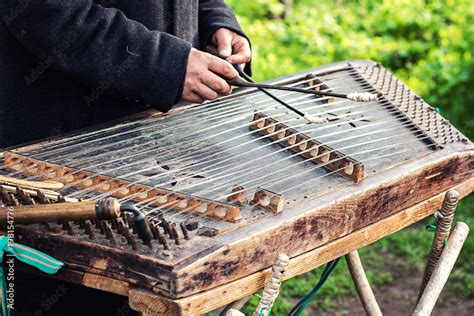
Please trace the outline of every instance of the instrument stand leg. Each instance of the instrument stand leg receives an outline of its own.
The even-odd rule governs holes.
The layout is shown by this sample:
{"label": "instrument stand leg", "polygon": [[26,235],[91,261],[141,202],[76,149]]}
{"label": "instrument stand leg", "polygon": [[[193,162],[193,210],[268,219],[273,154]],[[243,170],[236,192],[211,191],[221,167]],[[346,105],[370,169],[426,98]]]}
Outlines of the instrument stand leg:
{"label": "instrument stand leg", "polygon": [[420,298],[437,264],[445,245],[445,241],[449,235],[458,201],[459,197],[459,193],[453,189],[446,192],[446,193],[440,210],[434,214],[438,221],[433,241],[431,250],[424,273],[418,296],[418,300]]}
{"label": "instrument stand leg", "polygon": [[247,303],[251,296],[247,296],[243,298],[242,298],[231,303],[224,307],[224,309],[220,312],[219,316],[226,316],[229,310],[239,310]]}
{"label": "instrument stand leg", "polygon": [[253,316],[266,316],[270,315],[270,311],[275,301],[278,296],[280,287],[283,280],[283,275],[289,263],[289,257],[284,254],[279,254],[272,268],[271,274],[266,278],[264,289],[261,296],[259,303],[253,313]]}
{"label": "instrument stand leg", "polygon": [[427,284],[425,289],[422,294],[413,313],[414,316],[430,316],[439,296],[447,281],[469,232],[469,228],[464,222],[458,222],[455,227],[439,259],[437,264],[432,272],[432,275]]}
{"label": "instrument stand leg", "polygon": [[382,313],[371,288],[362,265],[357,249],[356,251],[351,252],[345,256],[348,267],[358,294],[367,315],[374,316],[378,316],[382,315]]}

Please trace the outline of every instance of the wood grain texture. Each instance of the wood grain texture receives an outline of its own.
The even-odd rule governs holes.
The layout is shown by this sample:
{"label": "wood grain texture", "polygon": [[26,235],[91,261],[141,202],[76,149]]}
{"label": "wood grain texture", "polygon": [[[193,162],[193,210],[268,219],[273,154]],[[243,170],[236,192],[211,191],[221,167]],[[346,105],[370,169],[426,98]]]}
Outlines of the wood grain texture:
{"label": "wood grain texture", "polygon": [[[140,312],[144,315],[198,315],[215,309],[252,294],[263,288],[265,280],[271,273],[271,268],[254,273],[243,278],[201,293],[178,299],[173,300],[148,290],[136,288],[137,285],[121,283],[117,283],[115,276],[101,276],[97,278],[98,271],[79,272],[76,266],[67,265],[65,270],[52,277],[113,293],[129,296],[131,308]],[[312,270],[336,258],[363,247],[419,221],[437,211],[442,203],[445,192],[441,192],[437,195],[368,226],[318,248],[290,259],[290,263],[284,275],[285,280]],[[472,178],[452,188],[459,192],[461,198],[466,196],[473,192],[474,182]],[[130,290],[125,293],[126,286]],[[156,314],[157,310],[162,314]]]}
{"label": "wood grain texture", "polygon": [[[291,160],[280,160],[275,157],[275,162],[256,164],[261,175],[289,167],[298,178],[289,179],[279,186],[263,188],[275,192],[292,188],[284,193],[285,201],[285,211],[269,216],[263,216],[246,206],[242,206],[244,219],[238,224],[218,220],[215,228],[223,233],[213,237],[202,238],[198,236],[170,250],[165,257],[162,245],[156,245],[154,253],[139,242],[135,247],[118,244],[114,245],[102,236],[91,237],[86,234],[76,235],[76,240],[39,227],[29,230],[25,226],[21,228],[28,242],[44,247],[44,251],[65,259],[70,269],[117,279],[174,298],[190,296],[245,277],[269,267],[278,253],[283,252],[296,257],[356,232],[401,210],[412,206],[473,177],[474,163],[473,159],[474,147],[469,142],[453,136],[442,150],[433,151],[409,133],[411,138],[406,138],[406,128],[398,127],[390,136],[405,132],[400,143],[389,143],[398,149],[409,149],[411,154],[386,157],[371,165],[373,155],[357,156],[360,161],[364,161],[366,176],[360,183],[352,183],[336,175],[329,175],[323,169],[309,174],[303,180],[314,180],[327,175],[323,181],[301,182],[309,164],[296,164]],[[13,153],[33,157],[72,144],[81,143],[81,155],[95,152],[96,146],[92,143],[83,148],[80,133],[27,148],[12,149]],[[93,128],[85,132],[92,141],[100,136],[115,135],[117,130],[130,131],[126,125],[143,127],[150,123],[144,115],[143,119],[113,123],[100,130]],[[439,115],[418,108],[419,100],[410,94],[412,102],[405,105],[411,114],[423,114],[423,120],[414,122],[420,128],[433,121],[430,117]],[[342,86],[355,81],[346,74],[352,72],[361,62],[351,62],[309,71],[322,76],[325,71],[347,69]],[[180,132],[194,132],[205,125],[204,120],[196,120],[191,111],[192,124],[175,125]],[[383,109],[392,101],[387,100],[366,110],[375,111],[372,121],[377,121],[388,113]],[[433,127],[439,129],[439,137],[453,129],[447,121],[439,119]],[[255,157],[263,157],[276,151],[269,146],[264,147],[254,142],[259,151],[252,152]],[[308,70],[301,75],[294,75],[276,80],[289,82],[305,78]],[[91,258],[110,261],[107,268],[91,265]],[[240,168],[245,163],[252,162],[253,157],[241,157],[234,162]],[[181,115],[168,116],[166,124],[173,128]],[[235,182],[226,189],[216,182],[216,187],[223,192],[230,192],[233,185],[245,185]],[[209,150],[207,141],[203,146],[203,153],[215,154],[215,149]],[[99,151],[99,156],[107,160],[111,159],[108,151]],[[76,156],[77,160],[72,159],[70,167],[82,169]],[[226,140],[223,134],[209,143],[219,143]],[[134,134],[122,140],[129,144],[136,140]],[[63,164],[59,153],[50,163]],[[355,145],[351,140],[334,148],[341,149],[346,145]],[[239,95],[247,94],[252,97],[252,90],[246,90]],[[413,147],[406,144],[411,139],[417,142]],[[390,122],[400,124],[399,119],[391,117]],[[341,74],[333,73],[327,79],[333,79]],[[252,117],[250,112],[244,122],[249,123]],[[82,168],[95,173],[103,173],[99,170]],[[247,146],[241,149],[245,152],[254,147]],[[373,68],[373,62],[362,62],[367,65]],[[325,141],[341,140],[336,136]],[[223,132],[231,126],[221,126]],[[200,167],[211,167],[211,162]],[[255,175],[241,180],[251,180]],[[295,190],[295,186],[307,183]],[[284,148],[281,153],[289,154]],[[372,128],[366,132],[376,132]],[[199,167],[193,171],[200,173]],[[118,173],[112,177],[120,178]]]}
{"label": "wood grain texture", "polygon": [[[205,211],[200,214],[222,220],[227,220],[231,222],[236,222],[241,219],[240,210],[238,206],[227,203],[218,202],[170,190],[157,187],[153,187],[86,171],[71,168],[44,161],[31,158],[7,151],[3,153],[5,166],[14,171],[20,171],[25,174],[31,176],[55,180],[66,185],[70,185],[78,188],[92,190],[101,193],[113,192],[114,196],[121,197],[133,196],[133,200],[138,201],[149,201],[148,204],[160,207],[165,206],[179,211],[194,212],[200,207],[205,206]],[[183,207],[179,207],[180,201],[185,203]],[[164,197],[163,202],[157,197]]]}
{"label": "wood grain texture", "polygon": [[292,257],[318,247],[378,221],[399,211],[429,198],[473,177],[473,153],[468,151],[450,155],[441,159],[432,161],[428,158],[408,168],[401,168],[394,177],[388,178],[371,186],[366,183],[365,189],[345,197],[339,194],[340,198],[324,205],[315,205],[313,210],[306,212],[302,215],[289,218],[286,222],[268,228],[262,225],[260,229],[235,243],[228,244],[206,256],[200,256],[192,262],[186,260],[173,269],[171,296],[176,297],[184,297],[245,276],[271,265],[277,253],[286,253]]}
{"label": "wood grain texture", "polygon": [[[15,220],[16,224],[26,223],[49,222],[70,220],[70,221],[90,219],[94,219],[96,216],[96,201],[80,201],[82,202],[60,203],[37,205],[29,205],[19,206],[14,208]],[[0,207],[0,214],[8,212],[6,207]],[[0,215],[0,218],[6,217]],[[0,219],[0,224],[3,221]]]}
{"label": "wood grain texture", "polygon": [[[437,211],[441,205],[444,197],[445,192],[441,192],[435,196],[418,204],[383,219],[366,227],[304,254],[290,259],[290,263],[285,272],[284,277],[285,280],[312,270],[336,258],[375,242],[380,239],[419,221]],[[204,313],[210,311],[244,297],[252,294],[263,288],[266,277],[271,273],[271,268],[266,269],[240,279],[210,290],[183,298],[175,300],[176,304],[184,308],[183,312],[186,316],[188,313]],[[464,197],[473,192],[474,184],[474,180],[472,178],[453,188],[460,193],[460,197]]]}
{"label": "wood grain texture", "polygon": [[462,222],[458,222],[455,227],[442,253],[438,263],[413,313],[414,316],[427,316],[431,315],[433,309],[448,279],[460,253],[464,243],[469,233],[469,229],[468,225]]}
{"label": "wood grain texture", "polygon": [[361,262],[359,255],[357,251],[353,251],[345,256],[347,264],[359,297],[364,308],[368,316],[382,316],[382,313],[378,304],[375,297]]}
{"label": "wood grain texture", "polygon": [[88,273],[84,273],[82,281],[84,286],[120,295],[127,296],[129,292],[129,283],[126,282],[104,277],[99,275]]}
{"label": "wood grain texture", "polygon": [[0,183],[5,184],[12,184],[17,185],[23,187],[38,189],[41,189],[56,190],[60,189],[65,185],[59,182],[47,180],[48,181],[32,181],[20,179],[13,178],[8,176],[0,175]]}
{"label": "wood grain texture", "polygon": [[189,313],[184,313],[184,307],[180,304],[167,299],[158,297],[155,293],[138,289],[129,291],[129,304],[131,308],[141,313],[141,315],[152,316],[177,316],[192,315]]}

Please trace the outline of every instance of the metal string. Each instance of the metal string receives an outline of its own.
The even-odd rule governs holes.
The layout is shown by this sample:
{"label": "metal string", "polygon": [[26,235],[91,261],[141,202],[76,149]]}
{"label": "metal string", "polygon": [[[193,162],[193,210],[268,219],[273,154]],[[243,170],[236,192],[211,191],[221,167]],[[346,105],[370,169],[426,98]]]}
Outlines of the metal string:
{"label": "metal string", "polygon": [[[327,125],[322,127],[309,129],[304,131],[304,132],[314,130],[327,129],[342,123],[340,122],[331,125]],[[177,172],[177,170],[172,170],[174,171],[167,172],[163,174],[159,174],[155,176],[148,178],[148,181],[152,179],[156,180],[157,177],[161,177]],[[145,170],[150,170],[156,168],[154,167],[146,169],[137,171],[121,176],[124,177],[128,177],[132,175],[141,173]],[[321,137],[328,136],[332,136],[338,134],[346,133],[348,131],[338,131],[340,132],[335,132],[328,134],[320,136]],[[86,193],[96,188],[94,187],[90,187],[81,193]],[[365,128],[376,125],[382,124],[384,122],[378,122],[362,128]],[[253,150],[255,150],[272,144],[266,144]],[[248,153],[247,151],[246,153],[242,153],[237,156],[240,156]],[[263,136],[259,139],[269,137],[267,136]],[[362,119],[357,119],[352,121],[354,122]],[[292,136],[287,137],[280,140],[281,141]],[[298,135],[302,133],[302,132],[299,132],[295,134]],[[283,150],[279,151],[273,153],[275,154],[277,153]],[[221,163],[227,161],[228,160],[221,161]],[[262,130],[268,127],[259,129]],[[220,170],[224,167],[219,167]],[[348,124],[350,122],[343,122]],[[395,116],[389,116],[392,118]],[[103,185],[104,183],[99,184]],[[256,140],[252,140],[252,142]],[[236,158],[236,156],[232,157]],[[196,165],[193,166],[196,167]],[[305,125],[307,124],[302,124]],[[122,168],[124,167],[119,167]],[[163,184],[158,184],[161,185]]]}
{"label": "metal string", "polygon": [[[144,119],[143,121],[147,124],[149,120],[152,126],[142,126],[138,128],[100,138],[95,138],[89,141],[79,143],[75,143],[69,146],[64,146],[64,143],[58,144],[59,148],[36,155],[32,155],[31,157],[40,158],[45,158],[52,154],[61,152],[89,144],[91,144],[115,137],[133,133],[149,129],[155,129],[157,121],[164,119],[166,116]],[[216,102],[206,102],[205,109],[212,106],[212,110],[202,111],[195,111],[189,112],[189,109],[186,109],[181,112],[176,113],[179,114],[183,114],[179,120],[184,122],[179,122],[168,123],[171,125],[175,125],[180,123],[184,123],[189,116],[196,116],[200,114],[199,112],[210,113],[224,108],[225,112],[231,112],[232,108],[230,109],[222,105],[217,108],[215,106]],[[98,131],[93,131],[84,135],[78,135],[70,139],[75,140],[75,137],[82,137],[94,135],[102,132],[102,130]],[[127,125],[119,125],[105,129],[104,131],[120,128]],[[273,101],[264,95],[259,95],[258,97],[263,96],[265,99],[259,102]],[[242,100],[236,98],[233,103],[239,103],[235,105],[239,107]],[[141,121],[131,121],[130,125],[143,123]],[[310,81],[297,82],[293,85],[303,84]],[[294,92],[282,94],[282,95],[297,94]],[[322,85],[320,84],[307,88],[309,89]],[[162,124],[164,122],[157,122]],[[161,124],[159,128],[162,128]]]}
{"label": "metal string", "polygon": [[[321,168],[327,165],[343,159],[345,157],[340,157],[327,162],[323,164],[319,164],[305,171],[301,174],[295,174],[289,177],[286,175],[281,177],[277,180],[272,180],[273,185],[279,181],[286,181],[293,178],[300,177],[305,174]],[[429,137],[425,136],[415,140],[411,142],[401,142],[394,144],[384,146],[373,149],[361,151],[350,155],[355,156],[381,150],[382,149],[394,148],[400,145],[405,145],[409,143],[416,142],[427,138]],[[145,212],[147,215],[153,212],[155,212],[167,206],[161,206]],[[172,217],[173,218],[182,213],[187,213],[187,217],[192,217],[198,214],[182,211]],[[291,187],[291,188],[278,192],[281,194],[290,190],[294,190],[294,188],[303,185],[299,184]],[[271,174],[279,173],[286,169],[292,168],[295,166],[293,165],[288,167],[277,170]],[[232,192],[232,193],[219,197],[218,199],[226,198],[240,192]],[[164,215],[168,211],[172,211],[169,208],[168,210],[150,218],[155,218]],[[262,185],[260,184],[245,189],[250,189],[257,188]],[[334,171],[330,172],[330,174],[343,170],[345,168],[341,168]],[[385,140],[397,136],[391,136],[391,137],[381,139],[377,140],[379,141]],[[308,161],[302,161],[294,165],[301,164]],[[239,185],[244,185],[247,183],[242,183]],[[258,179],[254,179],[253,181],[260,180]],[[353,146],[359,146],[359,144]],[[247,181],[250,183],[252,181]],[[314,180],[314,178],[311,179]]]}
{"label": "metal string", "polygon": [[[65,155],[62,156],[62,160],[66,160],[92,152],[98,150],[118,145],[118,144],[130,142],[135,142],[139,139],[161,134],[159,133],[161,132],[153,134],[143,134],[130,140],[131,139],[127,139],[117,142],[113,143],[109,143],[98,148],[94,148],[93,150],[86,151],[82,151],[75,154]],[[53,152],[61,151],[62,152],[76,146],[84,145],[84,143],[81,143],[70,146],[62,147],[58,149],[41,154],[37,155],[32,155],[31,158],[44,158]],[[128,131],[99,139],[95,139],[89,142],[94,142],[103,139],[108,139],[112,137],[116,137],[121,135],[130,133],[135,131]],[[241,116],[236,120],[239,120],[244,118],[249,114],[245,111],[241,111],[238,113],[246,113],[245,115]],[[184,138],[195,135],[201,131],[198,131],[182,137]],[[268,106],[272,107],[274,106],[274,100],[269,99],[265,100],[265,102],[269,101],[273,103]],[[146,144],[154,143],[157,140],[152,140]],[[162,141],[167,139],[167,137],[162,137],[160,140]],[[152,128],[156,130],[156,126],[152,126],[147,128]],[[172,147],[172,145],[168,145],[165,149]],[[301,99],[303,97],[298,97],[293,100]],[[160,126],[159,130],[162,132],[163,128]],[[313,102],[320,100],[320,99],[315,100],[313,97]],[[128,151],[126,148],[121,151]],[[304,99],[309,96],[303,96]],[[241,127],[237,127],[232,130],[240,128]],[[7,166],[2,166],[0,168],[4,168]],[[214,125],[215,128],[219,126]],[[218,125],[224,125],[226,123]],[[170,135],[166,135],[170,138]],[[194,139],[190,141],[196,141]],[[211,129],[210,127],[206,129]],[[331,104],[335,104],[335,102]],[[232,114],[236,114],[235,112]]]}
{"label": "metal string", "polygon": [[[394,135],[396,136],[392,136],[381,138],[374,140],[344,147],[340,149],[344,149],[361,146],[365,144],[372,143],[396,137],[399,137],[399,135]],[[307,162],[307,159],[300,162],[287,167],[282,169],[279,169],[270,174],[266,174],[265,177],[276,173],[280,173],[282,171],[287,169],[292,168],[297,165]],[[301,155],[312,150],[311,148],[306,150],[296,153],[290,156],[280,160],[278,162],[290,159],[297,156]],[[210,189],[213,190],[220,188],[225,184],[235,182],[236,178],[232,178],[232,180],[226,183],[220,183]],[[244,183],[240,183],[239,186],[244,184],[253,182],[262,179],[260,178],[250,180]],[[227,178],[231,175],[239,173],[238,171],[231,174],[227,174],[219,178]],[[194,195],[198,195],[203,193],[200,191],[193,194]],[[312,158],[315,159],[323,155],[323,154],[316,156]],[[266,165],[267,167],[277,163],[276,162]],[[136,204],[139,205],[143,203],[143,200]],[[287,175],[282,176],[283,179],[287,178]],[[236,193],[234,191],[231,195]],[[214,177],[212,180],[216,180]],[[125,198],[129,200],[129,197]],[[154,198],[153,198],[149,200],[154,200]],[[241,174],[240,178],[243,176]],[[208,180],[204,182],[209,182]],[[143,191],[139,193],[144,193]],[[329,152],[336,151],[334,150]],[[237,179],[239,179],[238,175]],[[285,149],[287,148],[282,148]],[[344,158],[339,158],[342,159]],[[330,161],[333,162],[335,161]],[[199,183],[202,184],[204,183]],[[212,192],[214,191],[209,191]]]}
{"label": "metal string", "polygon": [[[329,113],[329,111],[334,112],[343,111],[341,110],[346,110],[360,106],[362,106],[361,104],[357,104],[349,107],[338,109],[338,108],[330,110],[326,112],[319,113],[320,115]],[[117,154],[118,152],[129,151],[126,147],[125,149],[109,152],[104,153],[103,155],[108,155]],[[219,134],[215,134],[212,136],[217,136],[241,127],[239,127],[228,130]],[[226,142],[217,143],[210,146],[218,146]],[[97,159],[95,158],[90,158],[85,160],[87,161],[85,162]],[[252,124],[252,122],[248,122],[242,126],[244,126]],[[240,135],[237,137],[231,138],[234,139],[241,137],[246,136],[244,135]],[[81,152],[74,156],[76,156],[85,154]],[[120,158],[125,159],[131,158],[126,156]],[[104,146],[107,147],[114,146],[115,144]],[[360,114],[356,112],[357,113],[352,113],[348,116],[356,114]],[[298,120],[299,118],[289,120],[288,121]],[[140,154],[140,152],[132,155],[133,156]],[[277,117],[285,113],[273,116]],[[97,157],[101,156],[101,155],[97,155],[92,157]],[[162,158],[160,157],[154,157],[154,159]],[[85,161],[80,161],[76,163],[82,163]],[[167,149],[160,148],[162,151]],[[141,144],[140,146],[144,147],[144,144]],[[148,151],[155,151],[153,149]],[[22,172],[18,171],[17,174]],[[150,141],[153,143],[156,141]],[[68,165],[72,165],[69,162]],[[180,158],[183,159],[182,155]],[[57,162],[60,164],[62,162]],[[200,149],[204,150],[205,148]],[[153,160],[149,160],[149,162]],[[333,105],[334,103],[330,104]],[[362,113],[364,112],[359,112]],[[79,170],[82,171],[84,170]]]}
{"label": "metal string", "polygon": [[[207,155],[206,150],[215,146],[216,147],[220,146],[226,143],[254,133],[256,134],[260,131],[268,128],[267,126],[259,129],[245,133],[209,146],[205,148],[201,148],[197,151],[190,154],[181,156],[173,160],[169,160],[162,162],[165,164],[169,164],[181,161],[188,158],[197,159],[203,155]],[[121,161],[137,156],[156,151],[156,149],[149,149],[151,150],[140,151],[129,156],[124,157],[120,157],[110,161],[106,161],[92,166],[88,166],[87,169],[95,168],[99,166],[106,165],[117,161]],[[268,136],[263,136],[223,150],[210,156],[206,156],[206,161],[203,163],[210,163],[209,159],[216,156],[222,157],[223,153],[227,152],[267,137]],[[108,173],[119,170],[123,168],[127,168],[133,165],[141,164],[157,160],[162,157],[154,155],[154,159],[147,158],[135,161],[125,166],[121,166],[103,171],[101,173]],[[91,176],[69,184],[66,186],[69,187],[73,186],[83,181],[89,180],[94,177],[92,174]],[[347,114],[337,117],[340,118],[349,117],[353,115],[365,113],[370,111],[362,111]],[[193,165],[173,170],[168,173],[173,173],[185,170],[191,167],[195,167],[198,165]],[[155,166],[147,169],[142,169],[134,172],[137,174],[157,168]],[[371,117],[365,117],[342,123],[352,123],[354,123]],[[288,127],[282,130],[284,131],[289,129],[307,125],[306,122],[292,127]],[[339,122],[330,126],[324,126],[319,128],[320,129],[324,129],[341,124],[341,122]],[[66,175],[70,176],[86,169],[80,169]],[[280,122],[283,123],[300,119],[292,119]],[[305,131],[318,130],[316,127]],[[204,154],[202,155],[196,155],[196,152]],[[67,165],[73,167],[75,164],[69,164]],[[253,121],[256,122],[261,121],[262,119]],[[110,153],[104,153],[104,155],[110,155]],[[341,110],[335,111],[333,110],[330,112],[337,112]],[[249,125],[253,124],[251,121]],[[381,124],[380,122],[375,124]],[[266,146],[262,146],[257,149]],[[300,133],[294,134],[299,135]],[[203,162],[197,164],[202,164]]]}

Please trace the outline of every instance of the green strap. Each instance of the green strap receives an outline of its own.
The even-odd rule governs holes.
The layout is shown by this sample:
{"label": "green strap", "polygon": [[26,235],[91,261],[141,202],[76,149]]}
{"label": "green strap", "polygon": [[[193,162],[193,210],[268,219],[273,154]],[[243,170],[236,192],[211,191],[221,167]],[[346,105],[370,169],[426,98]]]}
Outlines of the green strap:
{"label": "green strap", "polygon": [[433,224],[428,224],[430,225],[426,225],[426,227],[425,227],[427,231],[434,232],[436,230],[437,226]]}
{"label": "green strap", "polygon": [[[425,226],[427,227],[425,227],[427,231],[432,232],[436,231],[437,225],[431,224],[427,225]],[[448,237],[445,237],[444,239],[444,243],[446,246],[448,239]]]}
{"label": "green strap", "polygon": [[[32,248],[14,242],[6,236],[0,236],[0,262],[2,264],[6,253],[24,263],[32,266],[47,274],[55,274],[64,264],[63,262],[59,261],[54,258]],[[3,270],[0,266],[0,297],[2,306],[0,315],[5,316],[9,316],[9,310],[7,307],[7,295],[6,282]]]}
{"label": "green strap", "polygon": [[260,310],[259,316],[263,316],[263,312],[266,311],[268,312],[267,316],[270,316],[271,314],[271,308],[268,306],[263,306]]}

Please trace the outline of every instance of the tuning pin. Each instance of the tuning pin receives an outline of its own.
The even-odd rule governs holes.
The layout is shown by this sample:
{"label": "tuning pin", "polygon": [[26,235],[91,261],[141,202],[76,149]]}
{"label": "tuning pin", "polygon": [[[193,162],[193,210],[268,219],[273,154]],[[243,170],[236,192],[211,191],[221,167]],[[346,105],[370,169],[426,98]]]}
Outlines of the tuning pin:
{"label": "tuning pin", "polygon": [[180,227],[182,232],[185,239],[185,240],[189,240],[190,238],[189,233],[185,225],[183,224],[185,223],[180,223]]}
{"label": "tuning pin", "polygon": [[50,204],[51,202],[44,194],[41,190],[36,190],[38,201],[39,199],[40,204]]}
{"label": "tuning pin", "polygon": [[100,231],[100,233],[105,235],[106,234],[106,230],[104,224],[105,220],[95,220],[96,228],[98,228]]}
{"label": "tuning pin", "polygon": [[150,221],[148,223],[151,231],[153,235],[154,239],[159,239],[159,236],[161,236],[158,225]]}
{"label": "tuning pin", "polygon": [[89,220],[85,220],[87,221],[84,221],[84,229],[86,234],[88,234],[90,239],[95,239],[95,233],[91,223]]}
{"label": "tuning pin", "polygon": [[171,228],[172,237],[175,241],[176,245],[180,245],[180,241],[178,233],[176,229],[176,224],[174,223],[172,223],[170,228]]}
{"label": "tuning pin", "polygon": [[126,219],[129,227],[133,230],[134,234],[136,232],[135,227],[134,221],[133,219],[133,215],[129,213],[126,213],[125,216]]}
{"label": "tuning pin", "polygon": [[163,245],[165,251],[166,250],[170,250],[169,244],[168,243],[166,239],[166,238],[163,237],[163,235],[159,235],[158,238],[159,243]]}
{"label": "tuning pin", "polygon": [[26,193],[23,189],[17,188],[16,191],[18,196],[23,203],[23,204],[28,205],[35,205],[35,202],[28,193]]}
{"label": "tuning pin", "polygon": [[173,239],[174,238],[173,233],[171,229],[171,227],[169,223],[166,219],[163,218],[162,221],[163,226],[165,233],[167,233],[169,237],[169,238]]}
{"label": "tuning pin", "polygon": [[104,233],[102,228],[101,225],[101,221],[99,220],[92,219],[91,222],[94,226],[95,224],[96,229],[100,230],[102,234],[103,233]]}
{"label": "tuning pin", "polygon": [[62,223],[62,226],[63,230],[67,231],[68,235],[75,235],[73,228],[69,221],[66,221]]}
{"label": "tuning pin", "polygon": [[125,228],[125,224],[122,218],[117,218],[116,221],[117,226],[116,229],[118,233],[122,234]]}
{"label": "tuning pin", "polygon": [[189,233],[189,232],[185,224],[182,222],[181,224],[180,222],[180,227],[182,232],[185,239],[185,240],[189,240],[191,239]]}
{"label": "tuning pin", "polygon": [[136,240],[132,234],[131,234],[129,230],[128,229],[125,235],[125,236],[128,242],[131,246],[133,250],[137,250],[138,249]]}
{"label": "tuning pin", "polygon": [[106,237],[109,241],[111,245],[116,245],[116,240],[115,240],[113,232],[110,224],[106,221],[102,221],[102,225],[105,232],[105,235]]}

